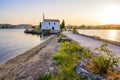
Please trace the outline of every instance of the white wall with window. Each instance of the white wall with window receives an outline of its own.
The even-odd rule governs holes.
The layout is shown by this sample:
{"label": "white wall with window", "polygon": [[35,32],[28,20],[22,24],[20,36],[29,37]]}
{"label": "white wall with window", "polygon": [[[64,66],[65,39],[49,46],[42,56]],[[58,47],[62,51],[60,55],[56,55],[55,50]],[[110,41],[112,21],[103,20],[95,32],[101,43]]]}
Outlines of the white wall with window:
{"label": "white wall with window", "polygon": [[55,30],[60,30],[60,22],[42,22],[42,29],[46,29]]}

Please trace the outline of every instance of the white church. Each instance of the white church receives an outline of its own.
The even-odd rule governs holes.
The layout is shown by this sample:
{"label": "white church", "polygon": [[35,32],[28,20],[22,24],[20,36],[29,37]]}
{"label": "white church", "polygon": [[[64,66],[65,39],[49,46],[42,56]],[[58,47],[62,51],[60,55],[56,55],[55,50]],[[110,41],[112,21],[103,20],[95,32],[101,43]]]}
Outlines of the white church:
{"label": "white church", "polygon": [[42,30],[48,30],[55,31],[59,31],[60,29],[60,21],[57,19],[45,19],[44,14],[43,15],[42,28]]}

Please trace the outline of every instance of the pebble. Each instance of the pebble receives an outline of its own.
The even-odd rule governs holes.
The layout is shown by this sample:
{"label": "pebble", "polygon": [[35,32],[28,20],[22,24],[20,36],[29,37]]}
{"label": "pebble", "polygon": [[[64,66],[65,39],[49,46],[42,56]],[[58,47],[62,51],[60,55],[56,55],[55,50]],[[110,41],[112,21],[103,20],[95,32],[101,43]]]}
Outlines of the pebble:
{"label": "pebble", "polygon": [[54,67],[49,67],[49,70],[52,71],[53,71]]}

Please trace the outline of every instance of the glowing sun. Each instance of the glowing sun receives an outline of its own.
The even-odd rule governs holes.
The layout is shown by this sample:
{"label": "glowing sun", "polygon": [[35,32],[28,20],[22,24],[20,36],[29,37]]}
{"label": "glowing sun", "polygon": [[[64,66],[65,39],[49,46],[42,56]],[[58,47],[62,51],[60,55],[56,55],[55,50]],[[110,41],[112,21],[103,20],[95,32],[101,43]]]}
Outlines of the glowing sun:
{"label": "glowing sun", "polygon": [[100,13],[99,17],[101,22],[105,24],[120,24],[120,6],[118,5],[113,5],[111,6],[112,5],[105,7],[104,8]]}

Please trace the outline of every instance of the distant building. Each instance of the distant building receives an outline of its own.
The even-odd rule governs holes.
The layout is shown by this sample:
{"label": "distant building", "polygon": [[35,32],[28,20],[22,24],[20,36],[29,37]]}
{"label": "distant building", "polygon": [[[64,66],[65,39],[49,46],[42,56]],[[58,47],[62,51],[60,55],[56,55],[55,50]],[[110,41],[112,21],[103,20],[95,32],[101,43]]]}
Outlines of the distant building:
{"label": "distant building", "polygon": [[60,21],[57,19],[45,19],[44,17],[44,13],[43,15],[43,19],[42,26],[42,30],[46,30],[59,31],[60,29]]}

